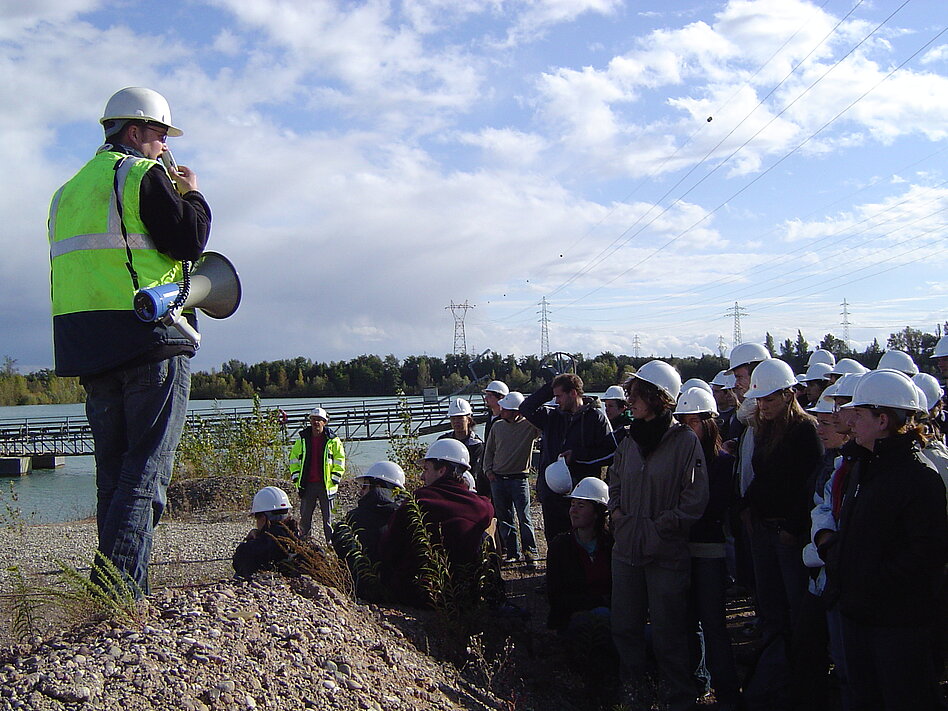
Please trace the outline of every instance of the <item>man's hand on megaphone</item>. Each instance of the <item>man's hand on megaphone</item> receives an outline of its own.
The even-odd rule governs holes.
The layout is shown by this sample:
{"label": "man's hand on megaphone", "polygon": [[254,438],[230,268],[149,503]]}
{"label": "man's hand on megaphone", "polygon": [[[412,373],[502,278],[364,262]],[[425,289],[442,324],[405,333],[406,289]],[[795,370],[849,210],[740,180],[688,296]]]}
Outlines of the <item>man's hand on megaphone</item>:
{"label": "man's hand on megaphone", "polygon": [[172,174],[177,190],[182,195],[190,191],[198,191],[198,182],[196,174],[189,168],[184,165],[177,165],[177,172]]}

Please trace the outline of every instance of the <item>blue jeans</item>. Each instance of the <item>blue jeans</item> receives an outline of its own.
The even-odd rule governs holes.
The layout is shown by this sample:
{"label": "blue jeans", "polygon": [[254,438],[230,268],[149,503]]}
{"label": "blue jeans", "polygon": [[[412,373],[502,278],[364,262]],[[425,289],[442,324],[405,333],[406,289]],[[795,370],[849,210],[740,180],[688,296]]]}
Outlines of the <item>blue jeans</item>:
{"label": "blue jeans", "polygon": [[[505,550],[508,555],[519,555],[521,542],[525,552],[537,556],[537,544],[530,511],[530,492],[528,478],[502,480],[498,478],[491,483],[491,492],[496,514],[500,525],[500,531]],[[515,509],[519,525],[520,541],[518,542],[517,532],[518,528],[515,524],[514,517]]]}
{"label": "blue jeans", "polygon": [[86,412],[95,443],[97,502],[98,551],[115,565],[137,589],[138,594],[149,593],[148,568],[154,529],[166,506],[166,491],[171,479],[174,457],[184,424],[190,387],[190,363],[188,355],[179,355],[162,361],[115,369],[100,375],[83,377],[81,381],[87,393]]}

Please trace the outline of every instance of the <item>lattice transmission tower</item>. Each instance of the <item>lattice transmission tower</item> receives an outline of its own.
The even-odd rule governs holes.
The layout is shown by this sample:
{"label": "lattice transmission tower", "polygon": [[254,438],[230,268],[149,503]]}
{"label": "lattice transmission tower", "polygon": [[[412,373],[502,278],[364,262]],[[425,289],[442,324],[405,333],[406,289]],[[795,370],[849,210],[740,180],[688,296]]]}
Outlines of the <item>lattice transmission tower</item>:
{"label": "lattice transmission tower", "polygon": [[549,313],[548,304],[545,295],[538,304],[541,308],[539,312],[540,316],[539,322],[541,326],[540,343],[540,358],[542,359],[550,352],[549,333]]}
{"label": "lattice transmission tower", "polygon": [[635,334],[633,340],[633,357],[637,359],[640,357],[641,342],[638,334]]}
{"label": "lattice transmission tower", "polygon": [[850,333],[849,306],[845,298],[841,305],[843,309],[841,313],[842,319],[841,324],[843,327],[843,339],[846,345],[847,350],[851,350]]}
{"label": "lattice transmission tower", "polygon": [[718,344],[718,348],[719,356],[723,359],[727,349],[725,340],[723,335],[719,335]]}
{"label": "lattice transmission tower", "polygon": [[741,330],[741,317],[747,315],[747,310],[742,307],[741,308],[736,300],[734,306],[726,311],[725,317],[733,317],[733,337],[732,348],[735,347],[743,342]]}
{"label": "lattice transmission tower", "polygon": [[464,321],[466,316],[466,312],[470,309],[475,308],[475,305],[469,305],[466,299],[463,304],[456,304],[452,301],[445,309],[450,310],[454,319],[454,340],[453,351],[454,355],[467,354],[467,348]]}

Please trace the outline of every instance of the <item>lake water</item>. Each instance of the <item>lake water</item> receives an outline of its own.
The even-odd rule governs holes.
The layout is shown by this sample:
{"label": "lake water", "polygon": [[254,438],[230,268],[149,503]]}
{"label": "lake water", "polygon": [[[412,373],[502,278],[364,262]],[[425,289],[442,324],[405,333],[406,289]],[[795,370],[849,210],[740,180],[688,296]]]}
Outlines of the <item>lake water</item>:
{"label": "lake water", "polygon": [[[94,515],[96,503],[93,456],[71,456],[65,458],[65,466],[55,469],[42,470],[36,469],[27,476],[6,479],[0,477],[0,525],[11,523],[18,519],[26,523],[49,523],[76,520]],[[0,420],[35,418],[73,418],[84,419],[84,404],[42,405],[0,407]],[[388,440],[345,443],[347,459],[363,470],[373,463],[387,458]],[[369,403],[380,404],[397,402],[396,398],[378,398],[266,399],[261,401],[265,407],[291,407]],[[248,407],[252,406],[252,400],[225,400],[218,403],[211,401],[191,401],[188,406],[190,411],[213,410],[219,405],[221,409]],[[437,438],[436,434],[420,438],[426,442]],[[278,477],[286,477],[285,473],[273,473]]]}

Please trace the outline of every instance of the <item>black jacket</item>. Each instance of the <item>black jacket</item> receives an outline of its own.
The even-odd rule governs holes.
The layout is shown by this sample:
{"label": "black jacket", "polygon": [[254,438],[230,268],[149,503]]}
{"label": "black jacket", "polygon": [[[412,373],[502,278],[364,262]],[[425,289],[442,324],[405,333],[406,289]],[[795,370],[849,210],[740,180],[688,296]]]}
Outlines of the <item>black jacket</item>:
{"label": "black jacket", "polygon": [[948,520],[945,488],[939,475],[922,455],[913,435],[897,435],[876,441],[874,450],[857,459],[847,481],[835,543],[820,550],[827,555],[827,575],[839,592],[839,608],[845,616],[865,624],[884,626],[931,626],[936,609],[937,593],[944,576],[944,567],[948,559]]}
{"label": "black jacket", "polygon": [[248,578],[256,572],[267,570],[275,570],[288,575],[299,575],[293,561],[293,552],[290,545],[281,541],[286,540],[299,543],[299,537],[282,522],[270,522],[267,528],[257,534],[255,538],[241,542],[233,555],[233,566],[237,577]]}
{"label": "black jacket", "polygon": [[544,405],[553,398],[552,385],[546,384],[524,400],[519,409],[522,415],[543,432],[538,469],[541,474],[537,479],[538,496],[542,502],[557,495],[548,488],[543,474],[548,465],[555,461],[562,452],[572,450],[572,461],[568,464],[574,485],[587,476],[600,476],[603,467],[609,465],[617,445],[611,427],[604,413],[590,401],[586,400],[581,408],[573,413],[567,413],[557,408]]}
{"label": "black jacket", "polygon": [[576,540],[573,533],[569,531],[556,536],[550,544],[547,557],[546,583],[550,607],[547,626],[552,629],[565,629],[574,613],[599,607],[611,607],[611,553],[614,543],[611,535],[605,531],[597,541],[597,547],[592,559]]}
{"label": "black jacket", "polygon": [[[346,514],[344,522],[357,538],[365,555],[373,562],[379,561],[379,544],[385,528],[394,513],[404,501],[403,497],[396,498],[394,490],[380,487],[376,487],[360,498],[356,507]],[[346,551],[340,549],[340,541],[334,530],[332,545],[344,560]]]}
{"label": "black jacket", "polygon": [[[753,458],[754,478],[748,487],[744,498],[754,514],[760,519],[779,519],[784,529],[798,536],[805,535],[809,530],[812,502],[811,477],[823,454],[823,448],[812,421],[804,420],[790,424],[775,447],[767,453],[762,442],[756,440]],[[750,428],[744,436],[751,436],[756,433]]]}

